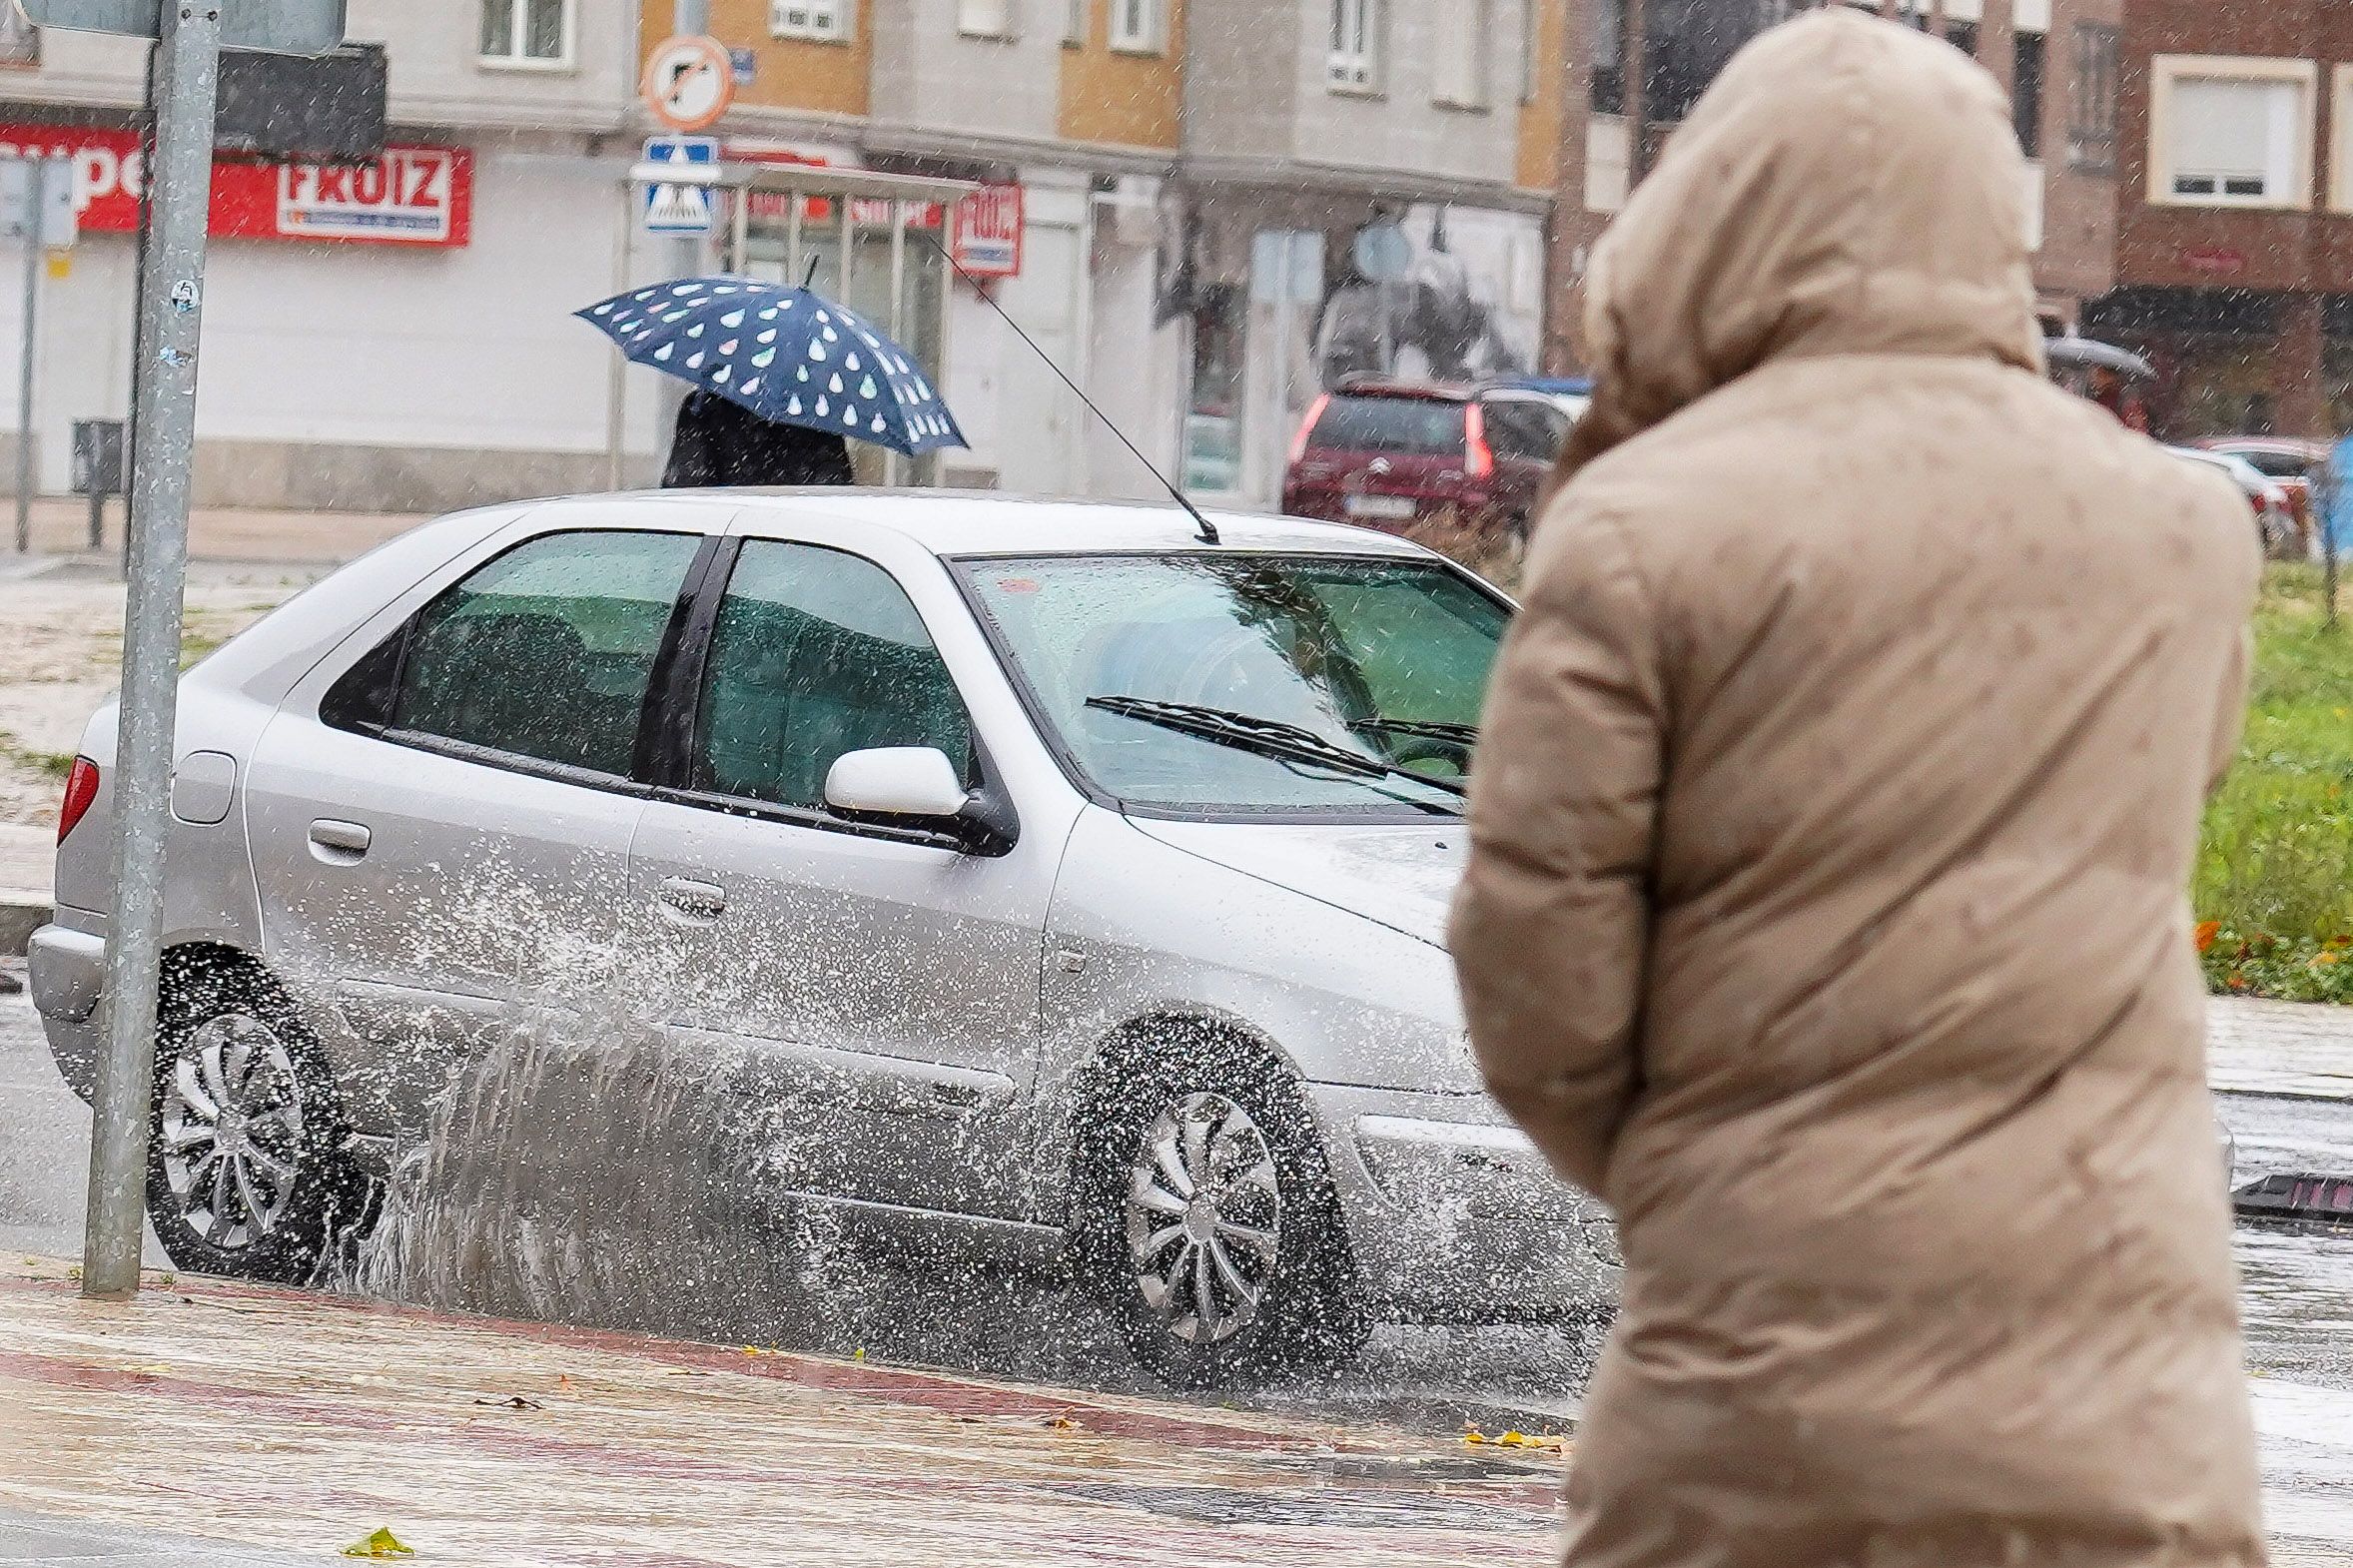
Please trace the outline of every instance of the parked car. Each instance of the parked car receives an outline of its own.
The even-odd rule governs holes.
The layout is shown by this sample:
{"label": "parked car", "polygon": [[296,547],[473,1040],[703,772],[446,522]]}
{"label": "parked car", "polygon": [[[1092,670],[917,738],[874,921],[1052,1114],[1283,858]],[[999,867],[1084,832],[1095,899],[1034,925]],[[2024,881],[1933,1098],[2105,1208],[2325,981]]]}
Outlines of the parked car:
{"label": "parked car", "polygon": [[1572,417],[1547,393],[1519,389],[1446,386],[1353,380],[1314,400],[1296,435],[1282,490],[1282,509],[1289,514],[1402,531],[1419,522],[1450,515],[1477,529],[1523,536],[1536,499],[1566,436]]}
{"label": "parked car", "polygon": [[2301,540],[2309,547],[2316,539],[2316,523],[2313,507],[2313,477],[2329,460],[2331,449],[2329,442],[2306,438],[2273,436],[2221,436],[2201,439],[2191,443],[2195,448],[2241,458],[2280,487],[2285,494]]}
{"label": "parked car", "polygon": [[[1464,1036],[1442,924],[1464,854],[1463,787],[1484,687],[1511,605],[1480,580],[1410,542],[1309,521],[1219,516],[1212,545],[1173,508],[922,494],[709,492],[565,499],[465,513],[424,525],[322,581],[198,664],[182,681],[149,1209],[166,1253],[187,1269],[293,1280],[310,1274],[358,1189],[401,1158],[467,1050],[494,1049],[519,985],[545,984],[565,953],[612,952],[627,976],[640,946],[684,978],[651,1004],[673,1049],[730,1064],[781,1109],[790,1198],[862,1225],[959,1234],[984,1250],[1066,1254],[1146,1363],[1176,1384],[1210,1385],[1349,1350],[1375,1315],[1444,1320],[1559,1317],[1607,1298],[1617,1265],[1608,1220],[1561,1182],[1483,1093]],[[109,916],[115,713],[92,719],[66,789],[52,923],[31,939],[31,986],[56,1061],[77,1093],[91,1094]]]}
{"label": "parked car", "polygon": [[2280,559],[2303,559],[2308,552],[2306,531],[2299,525],[2286,490],[2245,458],[2230,453],[2185,446],[2170,446],[2166,448],[2185,460],[2222,470],[2248,499],[2260,540],[2267,555]]}
{"label": "parked car", "polygon": [[1549,398],[1569,419],[1572,425],[1590,408],[1593,392],[1593,384],[1590,378],[1520,377],[1500,380],[1492,384],[1496,389],[1532,392]]}

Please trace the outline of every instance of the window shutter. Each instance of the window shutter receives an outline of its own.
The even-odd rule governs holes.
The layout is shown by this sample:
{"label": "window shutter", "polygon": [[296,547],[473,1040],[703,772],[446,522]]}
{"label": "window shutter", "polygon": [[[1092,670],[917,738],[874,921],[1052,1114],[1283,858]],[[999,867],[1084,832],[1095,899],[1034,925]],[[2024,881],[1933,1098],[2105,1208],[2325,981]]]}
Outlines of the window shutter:
{"label": "window shutter", "polygon": [[2264,192],[2237,191],[2228,194],[2268,194],[2287,185],[2292,177],[2295,90],[2291,84],[2192,78],[2176,81],[2171,98],[2172,170],[2175,180],[2199,185],[2192,194],[2224,194],[2232,182],[2263,181]]}

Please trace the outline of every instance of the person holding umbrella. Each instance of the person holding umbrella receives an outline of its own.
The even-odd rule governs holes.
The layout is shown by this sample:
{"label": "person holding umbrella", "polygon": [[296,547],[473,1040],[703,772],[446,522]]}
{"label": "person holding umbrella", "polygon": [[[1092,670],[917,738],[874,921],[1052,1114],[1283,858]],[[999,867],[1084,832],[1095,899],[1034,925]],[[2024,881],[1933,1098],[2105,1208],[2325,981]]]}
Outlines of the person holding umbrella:
{"label": "person holding umbrella", "polygon": [[906,351],[857,314],[814,293],[737,277],[714,277],[657,284],[618,296],[574,313],[606,332],[630,359],[683,379],[694,389],[680,409],[663,487],[844,484],[854,482],[846,441],[860,438],[909,455],[966,442],[934,386]]}
{"label": "person holding umbrella", "polygon": [[845,437],[838,433],[770,420],[713,392],[691,392],[681,404],[661,482],[663,488],[698,487],[848,485],[856,481]]}

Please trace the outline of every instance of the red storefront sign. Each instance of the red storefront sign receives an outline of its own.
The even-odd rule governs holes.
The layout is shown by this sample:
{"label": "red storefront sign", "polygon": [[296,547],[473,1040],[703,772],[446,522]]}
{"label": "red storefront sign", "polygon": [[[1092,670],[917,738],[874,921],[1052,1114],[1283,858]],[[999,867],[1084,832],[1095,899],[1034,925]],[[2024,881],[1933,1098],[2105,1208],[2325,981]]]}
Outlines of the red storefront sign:
{"label": "red storefront sign", "polygon": [[[830,168],[830,159],[775,149],[744,150],[730,146],[724,151],[727,161],[785,167]],[[749,196],[748,216],[753,222],[789,223],[790,197],[779,191],[754,191]],[[889,229],[893,216],[893,202],[886,198],[853,198],[849,204],[854,227]],[[906,212],[907,227],[917,229],[939,229],[946,218],[939,202],[907,203]],[[834,219],[834,202],[828,197],[803,197],[803,223],[829,225]]]}
{"label": "red storefront sign", "polygon": [[2210,276],[2226,277],[2239,275],[2246,270],[2247,260],[2242,252],[2218,247],[2183,248],[2180,254],[2181,264],[2190,271]]}
{"label": "red storefront sign", "polygon": [[986,185],[964,197],[956,206],[953,239],[953,254],[963,270],[976,276],[1007,277],[1018,275],[1021,270],[1025,219],[1024,192],[1019,184]]}
{"label": "red storefront sign", "polygon": [[[280,165],[223,161],[215,166],[209,229],[214,238],[372,243],[442,248],[462,247],[470,241],[472,160],[467,148],[392,145],[377,160],[356,166]],[[68,157],[72,162],[76,205],[83,231],[135,232],[144,170],[137,133],[110,129],[0,124],[0,157],[29,153]]]}

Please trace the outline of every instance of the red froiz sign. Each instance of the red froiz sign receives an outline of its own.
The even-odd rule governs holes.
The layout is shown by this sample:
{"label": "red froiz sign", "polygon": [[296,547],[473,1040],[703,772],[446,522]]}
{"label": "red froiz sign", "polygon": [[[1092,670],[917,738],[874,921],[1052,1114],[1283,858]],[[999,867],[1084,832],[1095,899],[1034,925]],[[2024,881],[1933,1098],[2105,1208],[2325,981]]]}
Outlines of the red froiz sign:
{"label": "red froiz sign", "polygon": [[[209,229],[214,238],[308,241],[326,240],[449,248],[465,246],[470,238],[472,155],[464,148],[394,146],[371,163],[350,167],[222,161],[215,166]],[[42,154],[70,159],[80,226],[85,231],[135,233],[145,171],[137,133],[113,129],[0,124],[0,156]]]}
{"label": "red froiz sign", "polygon": [[961,269],[976,276],[1007,277],[1019,275],[1022,263],[1025,212],[1023,188],[1016,184],[986,185],[966,196],[957,204],[952,251]]}

